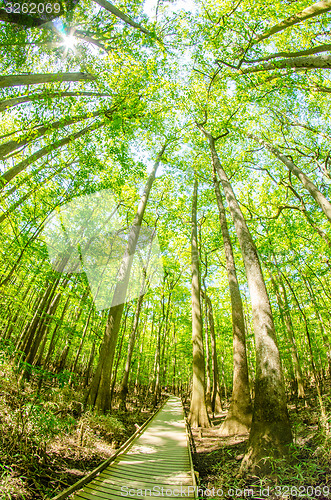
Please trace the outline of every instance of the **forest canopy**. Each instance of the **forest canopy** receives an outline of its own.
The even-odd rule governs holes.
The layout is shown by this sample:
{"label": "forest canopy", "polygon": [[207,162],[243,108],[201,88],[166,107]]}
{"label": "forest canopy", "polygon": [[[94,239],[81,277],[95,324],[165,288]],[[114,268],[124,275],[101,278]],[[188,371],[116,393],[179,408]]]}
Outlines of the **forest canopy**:
{"label": "forest canopy", "polygon": [[[183,396],[191,428],[210,428],[212,419],[226,408],[218,436],[246,435],[247,445],[240,459],[240,474],[270,473],[271,461],[287,459],[298,442],[290,409],[307,408],[308,400],[316,410],[319,439],[328,440],[330,420],[331,329],[330,252],[331,192],[330,143],[331,0],[312,3],[306,0],[253,2],[245,0],[139,0],[59,2],[60,10],[55,12],[56,2],[5,2],[0,9],[0,161],[0,249],[0,358],[4,371],[3,394],[15,383],[16,402],[9,402],[0,419],[1,426],[23,435],[26,430],[8,422],[22,391],[26,396],[21,408],[30,406],[34,394],[50,402],[59,388],[74,391],[83,411],[108,416],[116,409],[128,413],[133,400],[154,409],[167,391]],[[0,459],[7,465],[9,454],[0,452]],[[20,447],[18,436],[12,450]]]}

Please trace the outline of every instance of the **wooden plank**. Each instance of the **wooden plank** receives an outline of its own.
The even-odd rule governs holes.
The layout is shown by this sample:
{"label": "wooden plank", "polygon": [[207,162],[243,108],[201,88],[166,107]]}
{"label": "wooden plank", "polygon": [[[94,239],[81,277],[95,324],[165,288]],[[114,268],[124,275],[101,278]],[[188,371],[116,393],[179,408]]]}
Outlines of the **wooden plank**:
{"label": "wooden plank", "polygon": [[[105,500],[105,497],[100,495],[96,493],[91,494],[83,491],[76,495],[75,494],[75,499],[80,500]],[[112,498],[108,495],[106,498],[113,500],[113,499],[117,498],[117,496],[123,500],[123,495],[117,495]],[[130,499],[137,500],[141,500],[141,497],[135,496],[131,496],[130,494]]]}
{"label": "wooden plank", "polygon": [[[141,495],[136,492],[140,490],[155,493],[150,496],[163,498],[164,494],[156,495],[163,488],[164,493],[168,489],[168,496],[178,496],[178,491],[188,499],[196,499],[195,495],[192,491],[192,487],[196,486],[189,446],[187,431],[182,405],[180,399],[171,396],[162,409],[148,424],[140,435],[135,437],[127,448],[112,463],[108,465],[86,484],[84,488],[75,494],[74,500],[116,500],[120,498],[141,499]],[[130,494],[124,494],[130,490]]]}
{"label": "wooden plank", "polygon": [[129,479],[133,477],[137,480],[152,484],[158,483],[159,484],[184,484],[184,481],[188,485],[192,484],[191,476],[189,472],[181,473],[177,474],[176,478],[170,476],[166,476],[162,475],[156,476],[155,473],[148,475],[133,475],[132,473],[128,474],[125,470],[122,473],[118,472],[108,476],[104,476],[95,480],[99,482],[104,482],[113,478],[114,480],[119,481],[129,478]]}
{"label": "wooden plank", "polygon": [[[119,477],[131,475],[131,476],[135,476],[138,478],[142,478],[146,477],[146,479],[150,477],[154,478],[161,477],[165,479],[168,477],[175,481],[175,479],[173,471],[159,471],[155,469],[153,470],[146,471],[146,474],[144,474],[144,471],[131,470],[125,469],[115,470],[110,474],[105,474],[101,477],[106,479],[115,475]],[[177,471],[176,474],[177,476],[185,474],[189,474],[189,469],[186,471]]]}
{"label": "wooden plank", "polygon": [[[156,498],[167,498],[164,496],[154,496],[148,497],[150,496],[142,497],[141,495],[137,496],[128,495],[128,496],[121,494],[120,495],[112,494],[112,496],[107,499],[115,500],[128,498],[132,500],[142,500],[142,498],[145,498],[145,500],[149,498],[151,499]],[[81,500],[105,500],[105,497],[99,496],[94,493],[92,494],[88,493],[85,493],[81,494],[77,494],[74,499]],[[184,498],[188,500],[193,500],[197,497],[191,495],[187,496],[183,494],[182,498]],[[170,498],[172,497],[167,497]]]}
{"label": "wooden plank", "polygon": [[88,474],[83,478],[72,485],[65,490],[54,497],[50,500],[63,500],[76,491],[80,489],[89,482],[108,466],[112,462],[121,454],[124,453],[138,435],[140,435],[152,420],[156,417],[158,413],[163,407],[167,401],[165,401],[147,421],[119,448],[113,456],[106,460],[99,466]]}
{"label": "wooden plank", "polygon": [[[99,484],[101,488],[104,484],[114,485],[118,484],[118,480],[128,479],[130,481],[132,477],[133,476],[117,475],[107,477],[103,478],[96,478],[95,480],[95,484]],[[191,478],[189,473],[187,473],[181,478],[177,479],[181,480],[181,484],[186,485],[191,485]],[[148,478],[144,478],[144,483],[146,483],[146,485],[155,485],[155,476],[153,479],[149,480]],[[162,485],[166,485],[170,483],[164,480],[158,480],[158,484]]]}
{"label": "wooden plank", "polygon": [[[123,469],[134,472],[139,472],[140,470],[142,474],[148,471],[152,472],[157,471],[162,471],[165,473],[169,472],[170,473],[174,472],[174,467],[171,463],[165,464],[151,463],[147,464],[143,461],[135,465],[126,462],[118,464],[116,467],[113,467],[111,472]],[[183,463],[180,467],[178,466],[176,467],[176,471],[182,471],[180,470],[186,471],[190,470],[189,463],[187,460],[186,467]]]}

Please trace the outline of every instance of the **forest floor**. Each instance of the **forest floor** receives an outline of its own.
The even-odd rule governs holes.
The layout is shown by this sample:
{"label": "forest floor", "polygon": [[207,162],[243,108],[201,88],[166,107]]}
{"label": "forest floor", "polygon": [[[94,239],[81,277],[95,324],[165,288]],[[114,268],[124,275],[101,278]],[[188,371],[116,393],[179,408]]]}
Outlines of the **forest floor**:
{"label": "forest floor", "polygon": [[[114,453],[152,413],[151,405],[138,406],[138,401],[131,401],[128,413],[119,413],[116,409],[109,415],[100,415],[91,411],[83,412],[83,391],[76,391],[67,384],[50,383],[38,393],[35,382],[20,384],[18,375],[11,365],[2,358],[0,365],[0,500],[35,500],[53,496],[78,480]],[[260,478],[256,476],[237,477],[248,437],[220,438],[217,433],[228,409],[224,405],[224,412],[213,419],[213,427],[201,431],[193,430],[196,452],[193,456],[195,470],[200,473],[200,498],[239,499],[249,498],[266,500],[304,498],[324,500],[331,497],[331,436],[321,429],[320,412],[314,388],[307,392],[306,403],[295,399],[288,401],[294,437],[294,445],[291,453],[293,461],[275,461],[272,474]],[[327,414],[331,416],[331,383],[325,384],[323,399]]]}
{"label": "forest floor", "polygon": [[[195,447],[193,455],[194,468],[199,474],[199,498],[232,499],[248,499],[260,500],[293,499],[300,498],[325,500],[331,498],[331,437],[320,426],[320,411],[314,389],[312,387],[307,393],[306,403],[295,398],[289,402],[289,410],[294,440],[294,444],[291,451],[291,461],[279,460],[274,461],[271,473],[262,477],[251,475],[240,477],[239,472],[242,457],[245,452],[248,435],[224,438],[218,435],[222,423],[225,417],[228,406],[224,408],[223,412],[212,419],[213,426],[208,429],[191,429]],[[329,416],[329,426],[331,423],[331,396],[330,383],[324,385],[323,401]]]}
{"label": "forest floor", "polygon": [[83,392],[74,390],[68,386],[59,387],[55,384],[37,393],[35,383],[19,384],[17,375],[9,364],[2,363],[0,367],[0,500],[34,500],[53,497],[94,469],[103,461],[112,456],[121,445],[146,421],[153,412],[152,408],[138,406],[137,401],[130,401],[127,413],[121,413],[115,409],[110,415],[99,415],[95,412],[89,411],[83,412]]}

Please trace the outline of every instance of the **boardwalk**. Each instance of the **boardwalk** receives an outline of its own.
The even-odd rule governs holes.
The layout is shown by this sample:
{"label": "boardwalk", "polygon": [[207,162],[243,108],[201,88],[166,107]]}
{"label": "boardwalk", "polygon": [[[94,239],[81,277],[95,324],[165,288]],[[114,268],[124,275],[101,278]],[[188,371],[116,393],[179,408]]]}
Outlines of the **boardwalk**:
{"label": "boardwalk", "polygon": [[127,498],[133,499],[150,498],[187,498],[194,499],[194,479],[182,405],[179,398],[172,396],[152,420],[141,436],[137,438],[127,452],[119,457],[98,476],[73,496],[74,500],[97,500],[106,499],[117,500]]}

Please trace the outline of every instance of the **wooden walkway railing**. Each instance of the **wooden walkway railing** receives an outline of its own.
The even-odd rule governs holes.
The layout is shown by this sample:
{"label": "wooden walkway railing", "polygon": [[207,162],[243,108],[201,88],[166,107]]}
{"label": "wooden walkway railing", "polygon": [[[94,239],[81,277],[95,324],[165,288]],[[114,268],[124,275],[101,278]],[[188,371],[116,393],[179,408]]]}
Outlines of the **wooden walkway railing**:
{"label": "wooden walkway railing", "polygon": [[116,500],[128,498],[135,500],[143,498],[150,499],[159,497],[164,498],[176,498],[196,499],[196,484],[183,408],[179,397],[171,396],[161,408],[119,449],[117,453],[88,475],[51,500],[61,500],[69,497],[75,500]]}

